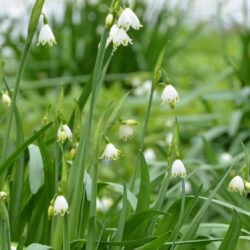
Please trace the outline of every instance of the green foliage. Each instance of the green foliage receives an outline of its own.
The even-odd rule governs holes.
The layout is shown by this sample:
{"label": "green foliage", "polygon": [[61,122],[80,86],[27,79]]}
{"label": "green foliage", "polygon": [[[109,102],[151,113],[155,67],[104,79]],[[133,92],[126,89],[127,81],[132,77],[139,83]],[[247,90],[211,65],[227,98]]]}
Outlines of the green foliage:
{"label": "green foliage", "polygon": [[[52,47],[31,46],[38,29],[41,11],[45,11],[46,1],[36,0],[31,11],[27,37],[20,36],[15,39],[10,35],[15,23],[3,34],[3,48],[8,47],[12,54],[11,58],[0,55],[0,82],[3,90],[8,90],[11,97],[11,107],[0,106],[0,135],[1,143],[0,178],[0,249],[9,250],[11,245],[25,250],[140,249],[241,249],[249,249],[250,235],[250,203],[246,194],[230,193],[227,189],[230,179],[237,175],[249,182],[249,156],[250,150],[249,113],[249,30],[243,26],[223,33],[223,41],[214,29],[207,30],[205,24],[186,25],[186,11],[181,8],[171,9],[163,5],[150,21],[143,17],[148,10],[146,1],[135,1],[134,10],[143,24],[143,28],[138,31],[129,30],[128,34],[133,40],[133,46],[106,47],[110,30],[101,30],[107,14],[112,12],[115,22],[122,7],[126,6],[128,1],[103,1],[97,4],[86,1],[83,5],[73,1],[66,1],[62,21],[56,20],[55,15],[48,16],[48,21],[56,37],[57,45]],[[178,90],[180,101],[173,110],[166,106],[160,106],[161,82],[171,84]],[[119,140],[120,120],[135,119],[140,123],[133,127],[134,137],[126,141]],[[108,161],[100,158],[108,140],[123,153],[118,161]],[[63,195],[69,204],[69,213],[63,217],[59,215],[54,216],[55,200],[58,195]],[[188,175],[183,179],[171,177],[172,162],[180,158],[185,166]],[[56,138],[60,122],[68,124],[74,136],[62,143]],[[154,155],[149,159],[144,149],[153,149]]]}

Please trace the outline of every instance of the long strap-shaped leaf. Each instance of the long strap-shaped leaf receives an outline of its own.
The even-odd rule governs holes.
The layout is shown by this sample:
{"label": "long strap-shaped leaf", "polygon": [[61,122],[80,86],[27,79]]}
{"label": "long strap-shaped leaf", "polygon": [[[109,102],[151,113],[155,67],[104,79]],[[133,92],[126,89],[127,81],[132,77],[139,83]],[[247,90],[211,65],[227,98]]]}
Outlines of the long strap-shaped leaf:
{"label": "long strap-shaped leaf", "polygon": [[41,129],[28,139],[13,152],[0,166],[0,173],[1,175],[2,171],[6,170],[9,166],[16,158],[19,154],[27,148],[30,143],[31,143],[44,133],[52,124],[52,122],[50,123]]}
{"label": "long strap-shaped leaf", "polygon": [[230,224],[229,228],[220,246],[219,250],[229,250],[227,249],[233,250],[236,248],[237,242],[239,238],[241,230],[241,222],[240,217],[236,211],[234,209],[232,220]]}
{"label": "long strap-shaped leaf", "polygon": [[[206,212],[213,198],[219,189],[220,189],[226,178],[232,169],[233,168],[233,164],[228,170],[224,176],[221,180],[217,185],[213,191],[209,196],[208,198],[204,203],[196,215],[191,222],[189,226],[186,231],[181,238],[182,241],[189,240],[193,238],[194,237],[200,223],[202,218]],[[182,248],[176,247],[178,248],[175,248],[180,250]]]}

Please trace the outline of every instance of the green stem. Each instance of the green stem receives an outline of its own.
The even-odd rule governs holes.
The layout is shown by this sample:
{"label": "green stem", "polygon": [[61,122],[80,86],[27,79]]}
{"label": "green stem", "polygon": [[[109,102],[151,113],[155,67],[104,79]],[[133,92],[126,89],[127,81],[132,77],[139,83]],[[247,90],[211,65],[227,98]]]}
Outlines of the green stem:
{"label": "green stem", "polygon": [[[93,112],[95,104],[97,93],[98,83],[100,78],[101,70],[103,63],[105,52],[106,43],[108,35],[108,30],[105,30],[102,36],[100,46],[98,52],[93,76],[92,93],[90,107],[87,118],[86,126],[84,130],[85,132],[85,138],[82,137],[80,141],[79,150],[82,149],[82,152],[78,152],[80,156],[79,162],[81,163],[81,167],[74,165],[77,172],[72,173],[71,179],[76,178],[73,185],[74,189],[73,196],[71,204],[72,204],[71,211],[72,211],[70,219],[70,239],[74,239],[77,234],[77,229],[75,225],[79,219],[81,202],[79,202],[79,197],[83,197],[82,192],[83,188],[84,166],[86,163],[86,157],[89,146],[90,135],[92,122]],[[83,142],[83,147],[80,146]],[[69,190],[71,195],[71,190]]]}
{"label": "green stem", "polygon": [[0,201],[0,244],[1,250],[9,250],[11,246],[11,240],[10,233],[9,220],[8,213],[4,201]]}
{"label": "green stem", "polygon": [[135,166],[134,171],[132,175],[132,179],[130,188],[132,192],[135,186],[135,183],[137,175],[139,163],[139,153],[142,152],[143,152],[144,145],[144,141],[147,129],[149,118],[152,106],[153,96],[155,88],[154,86],[155,84],[152,80],[152,84],[151,87],[149,100],[147,108],[147,112],[146,113],[144,125],[140,141],[140,144]]}
{"label": "green stem", "polygon": [[98,162],[94,163],[93,169],[91,191],[90,211],[89,216],[89,224],[88,233],[87,237],[86,250],[89,250],[96,249],[95,245],[96,237],[95,218],[96,216],[96,206],[97,188],[97,178],[98,166]]}
{"label": "green stem", "polygon": [[[14,91],[12,97],[11,104],[7,120],[7,129],[4,140],[1,158],[1,162],[5,160],[7,156],[8,147],[10,138],[11,127],[12,123],[13,116],[16,103],[17,94],[19,89],[19,87],[23,74],[25,66],[34,35],[37,28],[38,23],[41,12],[44,2],[44,0],[37,0],[33,7],[31,16],[28,29],[28,33],[23,52],[20,60],[19,67],[15,84]],[[1,177],[0,189],[3,185],[4,180]]]}
{"label": "green stem", "polygon": [[63,250],[70,250],[70,245],[68,231],[68,216],[66,213],[64,216],[63,232]]}
{"label": "green stem", "polygon": [[185,204],[185,181],[186,180],[182,179],[182,192],[181,207],[179,219],[178,223],[174,231],[173,232],[173,236],[171,234],[170,239],[171,240],[173,238],[173,243],[170,249],[171,250],[173,250],[175,248],[175,244],[178,236],[178,231],[179,233],[182,224],[184,212]]}

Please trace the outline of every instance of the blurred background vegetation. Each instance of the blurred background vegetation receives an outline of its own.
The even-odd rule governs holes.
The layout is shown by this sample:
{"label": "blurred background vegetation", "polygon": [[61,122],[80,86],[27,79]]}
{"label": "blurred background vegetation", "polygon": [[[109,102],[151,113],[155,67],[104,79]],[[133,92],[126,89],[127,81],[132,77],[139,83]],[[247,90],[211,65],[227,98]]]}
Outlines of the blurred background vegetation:
{"label": "blurred background vegetation", "polygon": [[[164,44],[169,43],[164,62],[164,67],[172,83],[180,93],[180,102],[173,113],[166,105],[160,105],[161,87],[157,88],[146,138],[146,157],[151,167],[151,178],[158,178],[165,171],[167,148],[174,120],[177,114],[180,127],[181,155],[185,160],[189,172],[194,171],[190,178],[191,192],[202,183],[205,189],[211,187],[225,171],[225,167],[236,156],[243,158],[241,142],[249,149],[250,99],[250,53],[249,49],[250,39],[249,22],[247,1],[243,1],[241,13],[242,18],[241,22],[233,15],[221,16],[229,1],[214,1],[215,13],[206,20],[200,19],[192,20],[192,10],[196,1],[175,1],[174,5],[168,4],[168,1],[153,1],[139,0],[132,3],[144,27],[138,32],[130,32],[134,45],[119,48],[114,55],[105,80],[105,86],[100,93],[95,117],[99,117],[110,101],[117,102],[127,91],[132,90],[120,114],[123,119],[134,118],[141,122],[136,128],[134,140],[123,143],[118,138],[118,122],[108,136],[123,152],[122,159],[111,164],[104,162],[101,171],[100,180],[122,182],[130,179],[145,114],[153,68]],[[57,100],[62,87],[64,85],[65,96],[63,104],[66,118],[68,118],[93,68],[100,36],[103,31],[103,24],[110,1],[72,1],[60,1],[61,9],[48,9],[48,19],[57,40],[57,46],[45,47],[36,46],[36,40],[30,52],[18,99],[18,105],[23,119],[25,136],[30,135],[32,131],[41,127],[41,121],[50,103],[51,105],[49,120],[53,119]],[[5,63],[5,75],[10,86],[14,86],[17,68],[25,39],[26,29],[22,21],[27,19],[26,15],[10,19],[8,11],[1,13],[0,20],[1,55]],[[249,210],[250,202],[243,197],[229,193],[224,189],[216,197]],[[205,219],[221,222],[230,222],[231,212],[215,205]],[[6,108],[0,105],[0,139],[5,132]],[[243,220],[246,229],[250,230],[250,220]],[[31,1],[27,1],[25,10],[30,12]],[[1,90],[5,85],[1,83]]]}

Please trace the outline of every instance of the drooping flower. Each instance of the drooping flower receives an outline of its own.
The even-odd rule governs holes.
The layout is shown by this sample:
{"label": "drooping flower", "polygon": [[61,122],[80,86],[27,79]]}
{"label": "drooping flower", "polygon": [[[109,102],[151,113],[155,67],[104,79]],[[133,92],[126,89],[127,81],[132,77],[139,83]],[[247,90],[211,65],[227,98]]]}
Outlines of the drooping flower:
{"label": "drooping flower", "polygon": [[179,160],[175,160],[172,165],[171,173],[171,177],[178,177],[176,176],[185,177],[186,175],[186,170],[184,165],[182,161],[178,159]]}
{"label": "drooping flower", "polygon": [[66,199],[63,195],[58,195],[60,196],[57,196],[55,201],[54,204],[54,215],[61,214],[59,215],[64,216],[68,211],[68,203]]}
{"label": "drooping flower", "polygon": [[11,101],[11,99],[8,92],[3,92],[2,97],[2,102],[6,107],[10,107]]}
{"label": "drooping flower", "polygon": [[131,138],[133,137],[134,131],[133,127],[129,125],[125,124],[121,124],[119,130],[120,139],[126,141]]}
{"label": "drooping flower", "polygon": [[102,211],[100,212],[105,212],[110,208],[113,203],[113,200],[111,198],[107,197],[104,197],[100,199],[98,197],[96,200],[96,206],[97,210]]}
{"label": "drooping flower", "polygon": [[232,192],[239,192],[241,194],[245,192],[245,187],[244,182],[242,178],[243,177],[237,176],[235,176],[230,182],[228,186],[228,190]]}
{"label": "drooping flower", "polygon": [[41,45],[40,44],[44,46],[47,42],[48,43],[50,47],[51,46],[54,44],[56,44],[56,40],[52,30],[51,29],[50,27],[46,22],[42,27],[39,34],[38,41],[37,45]]}
{"label": "drooping flower", "polygon": [[61,124],[58,130],[57,135],[58,141],[62,142],[63,143],[64,143],[66,139],[71,140],[72,140],[72,134],[71,130],[68,125],[64,124],[62,126]]}
{"label": "drooping flower", "polygon": [[11,250],[16,250],[17,248],[15,246],[11,246]]}
{"label": "drooping flower", "polygon": [[0,201],[3,200],[1,201],[6,201],[8,196],[6,192],[2,191],[0,193]]}
{"label": "drooping flower", "polygon": [[232,155],[226,152],[222,153],[219,157],[219,160],[222,164],[227,165],[231,163],[233,158]]}
{"label": "drooping flower", "polygon": [[140,26],[141,28],[142,26],[138,18],[134,12],[129,8],[125,8],[127,9],[124,9],[120,16],[118,20],[118,26],[123,28],[127,31],[131,27],[136,30],[139,30]]}
{"label": "drooping flower", "polygon": [[161,96],[162,102],[163,103],[165,103],[167,101],[169,105],[172,109],[174,108],[176,103],[179,101],[179,97],[178,93],[174,87],[170,84],[166,86],[163,91]]}
{"label": "drooping flower", "polygon": [[111,42],[113,43],[113,47],[116,48],[120,46],[120,45],[127,46],[128,44],[132,44],[132,39],[129,37],[124,29],[120,28],[115,24],[111,27],[110,31],[109,36],[107,40],[107,47]]}
{"label": "drooping flower", "polygon": [[152,161],[156,159],[156,155],[154,150],[151,148],[147,148],[144,152],[144,154],[143,152],[146,161]]}
{"label": "drooping flower", "polygon": [[119,159],[120,154],[121,156],[121,151],[115,147],[112,143],[108,143],[106,146],[104,151],[100,158],[105,158],[107,160],[115,160]]}

